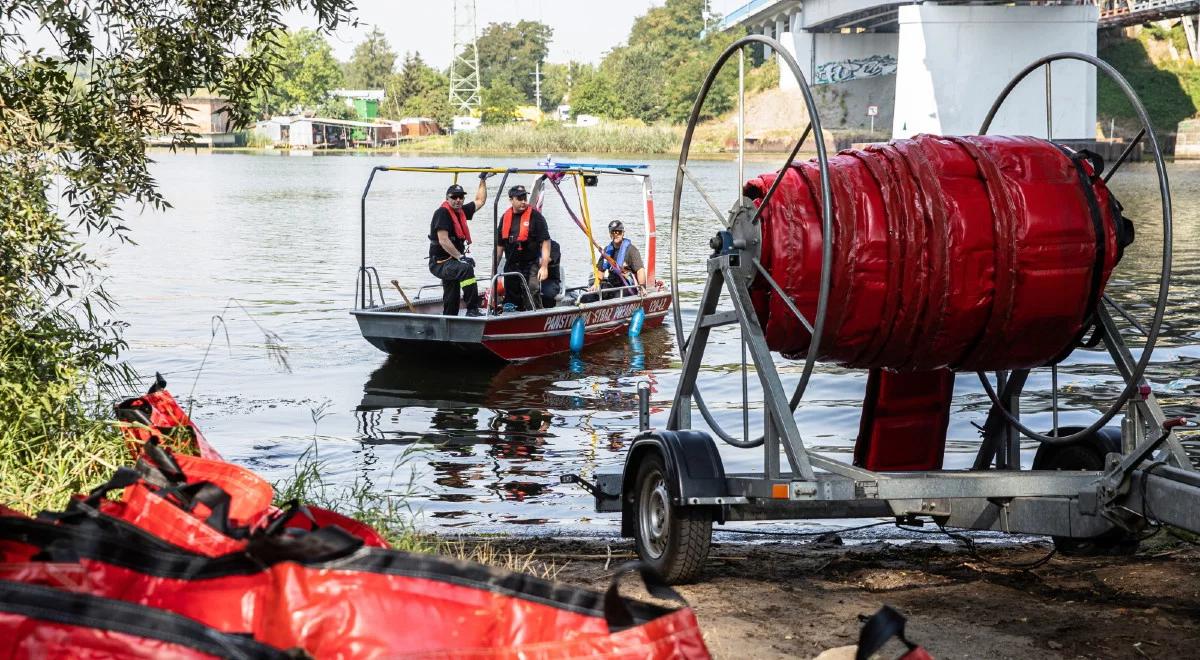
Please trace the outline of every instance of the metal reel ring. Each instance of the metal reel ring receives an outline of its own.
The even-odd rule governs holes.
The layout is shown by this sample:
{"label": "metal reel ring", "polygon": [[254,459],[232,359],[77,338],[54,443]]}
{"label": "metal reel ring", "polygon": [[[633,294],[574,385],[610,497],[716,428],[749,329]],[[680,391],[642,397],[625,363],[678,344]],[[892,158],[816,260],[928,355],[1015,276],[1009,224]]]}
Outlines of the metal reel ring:
{"label": "metal reel ring", "polygon": [[[1121,411],[1140,385],[1160,332],[1168,298],[1172,259],[1172,215],[1170,189],[1163,156],[1147,112],[1129,82],[1111,65],[1093,56],[1075,52],[1064,52],[1043,57],[1032,63],[1016,75],[1000,93],[982,123],[979,134],[986,135],[996,114],[1016,86],[1038,68],[1046,67],[1048,82],[1051,63],[1062,60],[1073,60],[1086,63],[1105,75],[1117,85],[1135,110],[1142,125],[1142,131],[1105,177],[1105,182],[1111,179],[1137,142],[1144,136],[1149,140],[1156,168],[1162,212],[1162,257],[1160,275],[1153,319],[1145,330],[1146,342],[1136,363],[1133,367],[1122,392],[1096,421],[1079,432],[1059,437],[1034,431],[1020,421],[1019,416],[1012,414],[1002,402],[985,372],[979,372],[980,381],[992,403],[1008,423],[1028,437],[1043,443],[1065,445],[1091,435],[1109,422]],[[1129,353],[1120,335],[1103,331],[1103,339],[1112,351]],[[1103,309],[1106,302],[1102,297],[1097,303],[1096,317],[1108,313]],[[1047,112],[1049,117],[1053,111],[1047,82]],[[1098,324],[1096,332],[1102,331]]]}
{"label": "metal reel ring", "polygon": [[[708,72],[692,108],[681,146],[672,199],[671,250],[671,285],[674,304],[672,308],[674,326],[682,358],[690,347],[690,336],[685,333],[681,311],[678,266],[682,191],[685,178],[690,178],[687,168],[691,144],[703,105],[715,80],[730,57],[746,46],[757,43],[767,46],[786,63],[802,92],[809,119],[809,128],[816,136],[817,159],[820,171],[822,200],[831,200],[828,159],[816,104],[807,81],[796,59],[776,40],[760,35],[749,35],[739,39],[725,49]],[[790,407],[794,411],[803,396],[814,369],[826,318],[832,275],[832,205],[825,202],[822,206],[822,260],[816,316],[812,323],[812,338],[806,357],[803,372],[790,400]],[[763,438],[738,440],[726,432],[717,422],[708,409],[697,385],[694,389],[693,399],[706,422],[723,441],[738,447],[748,448],[762,445]],[[779,172],[776,180],[763,198],[760,209],[768,204],[782,175],[791,164],[808,134],[806,130]],[[720,212],[705,192],[693,181],[708,205],[720,216]],[[744,142],[739,144],[739,166],[742,161]],[[744,92],[744,82],[739,80],[739,100]],[[739,206],[742,200],[739,192]],[[743,400],[744,407],[749,401]]]}

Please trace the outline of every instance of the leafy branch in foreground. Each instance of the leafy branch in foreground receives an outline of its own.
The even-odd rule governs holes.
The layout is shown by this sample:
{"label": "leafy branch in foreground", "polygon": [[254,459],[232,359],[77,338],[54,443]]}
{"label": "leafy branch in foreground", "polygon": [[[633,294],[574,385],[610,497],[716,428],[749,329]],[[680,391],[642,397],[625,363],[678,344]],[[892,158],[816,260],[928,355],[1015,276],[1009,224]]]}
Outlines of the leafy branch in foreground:
{"label": "leafy branch in foreground", "polygon": [[[201,89],[227,98],[234,125],[250,122],[253,97],[273,77],[273,44],[286,12],[297,10],[314,14],[320,29],[328,32],[349,21],[350,0],[220,0],[182,3],[165,0],[90,3],[76,0],[23,0],[0,4],[0,458],[0,496],[27,510],[58,504],[67,494],[99,481],[120,444],[114,431],[95,420],[107,414],[98,402],[127,391],[133,373],[120,362],[122,323],[113,318],[115,305],[98,276],[101,265],[84,249],[89,236],[118,241],[131,240],[121,214],[149,206],[160,210],[169,207],[150,173],[145,138],[168,134],[177,145],[190,141],[185,97]],[[25,35],[34,35],[53,46],[32,50]]]}

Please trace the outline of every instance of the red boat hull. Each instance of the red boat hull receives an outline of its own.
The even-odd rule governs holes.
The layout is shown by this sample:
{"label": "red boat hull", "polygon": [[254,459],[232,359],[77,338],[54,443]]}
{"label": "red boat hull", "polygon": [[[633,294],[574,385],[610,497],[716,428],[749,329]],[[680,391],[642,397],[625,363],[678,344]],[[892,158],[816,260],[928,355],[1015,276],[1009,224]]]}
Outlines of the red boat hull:
{"label": "red boat hull", "polygon": [[661,326],[672,301],[669,291],[659,291],[640,297],[626,297],[586,304],[476,318],[443,316],[424,312],[420,307],[417,313],[400,311],[397,306],[353,311],[365,338],[378,348],[395,355],[471,357],[509,361],[522,361],[569,351],[571,329],[577,318],[585,318],[585,348],[627,332],[630,320],[638,308],[645,309],[644,330]]}

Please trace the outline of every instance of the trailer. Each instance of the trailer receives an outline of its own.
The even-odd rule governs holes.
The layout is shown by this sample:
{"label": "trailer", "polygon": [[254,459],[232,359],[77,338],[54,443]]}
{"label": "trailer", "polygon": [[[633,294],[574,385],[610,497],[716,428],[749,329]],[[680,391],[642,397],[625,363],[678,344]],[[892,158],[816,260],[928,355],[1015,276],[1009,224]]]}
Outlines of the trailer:
{"label": "trailer", "polygon": [[[1088,426],[1059,426],[1058,361],[1039,367],[1050,371],[1053,429],[1039,432],[1021,420],[1021,402],[1032,368],[977,372],[991,403],[977,454],[970,469],[877,470],[833,458],[808,446],[794,416],[812,376],[831,303],[835,241],[831,203],[820,204],[820,276],[815,315],[802,313],[761,261],[764,236],[760,217],[809,134],[822,136],[819,114],[801,69],[785,47],[759,34],[732,43],[711,69],[696,100],[680,154],[673,198],[671,260],[675,331],[682,355],[681,375],[665,429],[649,429],[648,396],[642,397],[639,435],[629,444],[622,471],[596,474],[594,482],[569,474],[562,481],[580,484],[594,496],[597,511],[621,514],[621,535],[634,538],[637,554],[671,584],[698,579],[709,550],[713,523],[791,519],[895,518],[899,522],[1051,536],[1059,552],[1130,552],[1146,529],[1162,524],[1200,533],[1200,477],[1180,440],[1179,432],[1195,426],[1188,418],[1172,416],[1161,408],[1144,376],[1162,325],[1171,271],[1171,199],[1162,153],[1144,108],[1126,80],[1108,64],[1085,54],[1063,53],[1041,58],[1022,70],[1000,93],[978,132],[982,137],[1016,85],[1037,72],[1044,74],[1050,118],[1051,65],[1067,61],[1087,63],[1116,83],[1136,110],[1143,128],[1103,177],[1104,184],[1119,173],[1131,150],[1143,142],[1154,159],[1163,214],[1155,232],[1163,241],[1154,296],[1142,306],[1142,318],[1107,295],[1097,299],[1089,318],[1093,330],[1078,342],[1103,346],[1124,386],[1117,398],[1095,405],[1103,413]],[[787,65],[803,93],[810,122],[762,199],[750,200],[742,193],[726,213],[688,170],[690,145],[704,101],[715,78],[735,55],[741,69],[745,46],[765,44]],[[706,404],[697,381],[713,329],[725,325],[738,326],[763,395],[762,436],[749,437],[745,357],[743,361],[743,431],[736,435],[722,428]],[[686,182],[698,193],[720,225],[710,243],[706,282],[692,327],[684,327],[678,290],[680,211]],[[750,292],[751,284],[773,290],[811,336],[798,384],[788,393]],[[727,473],[715,440],[762,454],[761,471]],[[831,200],[829,155],[818,137],[814,172],[820,170],[819,199]],[[1021,469],[1021,437],[1041,443],[1031,469]],[[717,438],[693,427],[693,413],[698,411]],[[738,181],[746,181],[739,147]],[[1046,142],[1055,140],[1048,118]]]}

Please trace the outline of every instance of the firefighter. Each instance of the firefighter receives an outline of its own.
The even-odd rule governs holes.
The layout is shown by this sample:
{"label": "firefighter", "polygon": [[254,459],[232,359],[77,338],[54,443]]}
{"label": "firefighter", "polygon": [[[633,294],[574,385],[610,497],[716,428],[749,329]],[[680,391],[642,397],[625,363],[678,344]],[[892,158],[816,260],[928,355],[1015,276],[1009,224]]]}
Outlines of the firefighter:
{"label": "firefighter", "polygon": [[433,215],[430,228],[429,271],[443,282],[443,315],[458,316],[461,301],[467,307],[466,316],[471,317],[483,316],[484,312],[480,310],[481,301],[476,280],[474,260],[465,254],[471,241],[468,223],[478,208],[482,207],[487,198],[486,181],[488,173],[481,173],[474,201],[464,204],[465,190],[458,184],[451,185],[446,192],[446,198]]}
{"label": "firefighter", "polygon": [[[600,289],[620,288],[637,286],[639,290],[646,285],[646,269],[638,248],[625,235],[623,223],[619,220],[613,220],[608,226],[611,241],[604,249],[604,253],[599,259],[597,266],[602,278],[599,283],[593,283],[593,291]],[[619,295],[629,295],[634,293],[634,289],[624,289]],[[616,263],[618,267],[613,267],[612,262]],[[604,297],[611,297],[607,293]]]}
{"label": "firefighter", "polygon": [[511,206],[502,217],[496,242],[497,260],[503,255],[505,262],[503,273],[520,273],[524,278],[524,288],[519,277],[505,277],[506,305],[510,303],[522,311],[542,307],[541,292],[541,281],[548,278],[551,258],[550,252],[551,242],[547,223],[543,215],[529,204],[529,194],[523,185],[515,185],[508,192]]}

